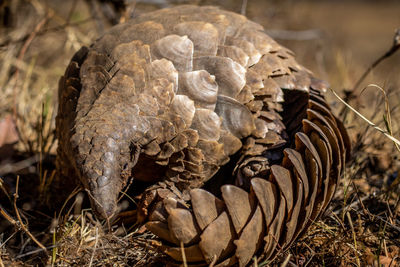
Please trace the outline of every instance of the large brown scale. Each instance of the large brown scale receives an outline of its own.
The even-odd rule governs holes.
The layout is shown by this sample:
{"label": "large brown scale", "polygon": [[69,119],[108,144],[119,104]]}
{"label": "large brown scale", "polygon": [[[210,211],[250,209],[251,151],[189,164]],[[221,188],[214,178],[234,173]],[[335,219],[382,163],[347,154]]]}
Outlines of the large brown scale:
{"label": "large brown scale", "polygon": [[165,241],[165,252],[178,262],[182,260],[181,244],[188,263],[246,266],[255,255],[260,259],[272,259],[278,252],[287,248],[326,208],[336,189],[350,146],[346,132],[340,121],[333,116],[323,96],[327,84],[315,79],[309,71],[297,63],[292,52],[281,46],[264,33],[263,27],[240,15],[213,7],[180,6],[149,13],[114,27],[88,48],[84,47],[76,53],[60,81],[57,133],[59,141],[57,166],[60,177],[79,177],[90,197],[93,209],[100,218],[109,218],[116,215],[118,195],[130,179],[155,183],[142,193],[142,200],[138,208],[139,218],[149,230]]}

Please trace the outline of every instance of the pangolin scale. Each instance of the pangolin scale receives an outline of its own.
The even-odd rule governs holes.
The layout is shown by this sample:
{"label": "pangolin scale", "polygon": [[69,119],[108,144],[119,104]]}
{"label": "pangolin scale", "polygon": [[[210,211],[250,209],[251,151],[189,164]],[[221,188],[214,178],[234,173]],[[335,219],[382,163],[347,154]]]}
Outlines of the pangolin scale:
{"label": "pangolin scale", "polygon": [[[187,262],[199,264],[216,264],[213,266],[247,265],[255,255],[260,259],[270,259],[289,246],[326,208],[334,193],[350,149],[347,133],[342,124],[332,113],[323,96],[328,84],[313,77],[311,73],[295,61],[293,52],[281,46],[263,32],[263,27],[243,16],[214,7],[180,6],[148,13],[112,28],[89,47],[84,47],[75,54],[59,84],[59,109],[57,119],[57,136],[59,141],[57,167],[59,175],[65,179],[79,178],[89,195],[93,210],[99,218],[111,218],[117,214],[117,198],[130,178],[154,183],[143,192],[138,209],[139,219],[151,231],[165,242],[164,251],[178,262],[183,262],[181,244]],[[221,170],[224,165],[232,167],[228,172]]]}

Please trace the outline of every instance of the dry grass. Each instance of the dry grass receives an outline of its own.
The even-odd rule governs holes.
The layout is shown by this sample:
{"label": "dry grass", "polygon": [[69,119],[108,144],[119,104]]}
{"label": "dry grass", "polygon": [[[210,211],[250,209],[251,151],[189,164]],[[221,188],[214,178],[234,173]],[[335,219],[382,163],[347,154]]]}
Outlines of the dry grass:
{"label": "dry grass", "polygon": [[[87,203],[86,196],[73,188],[64,192],[54,192],[54,185],[57,181],[54,171],[54,159],[56,144],[54,137],[54,124],[57,82],[73,53],[83,45],[89,45],[110,24],[103,18],[93,19],[87,3],[81,0],[65,1],[9,0],[14,24],[0,30],[0,59],[2,67],[0,71],[0,119],[10,113],[17,125],[20,140],[12,149],[0,150],[0,266],[142,266],[165,264],[169,259],[158,252],[159,243],[155,237],[142,229],[134,229],[131,222],[132,212],[125,212],[118,223],[111,226],[95,220]],[[400,168],[399,153],[393,143],[398,142],[400,126],[398,61],[389,58],[373,71],[361,85],[357,94],[350,97],[343,88],[351,89],[370,63],[390,47],[390,35],[386,34],[388,45],[382,45],[382,39],[374,51],[370,42],[364,47],[359,46],[360,39],[354,40],[353,55],[340,43],[333,43],[335,36],[327,37],[323,33],[320,39],[308,41],[283,41],[286,45],[295,50],[301,61],[341,90],[328,95],[334,108],[346,122],[353,144],[352,157],[330,208],[322,219],[313,224],[307,235],[296,242],[290,250],[271,263],[267,262],[254,264],[259,267],[268,264],[284,266],[400,266]],[[318,19],[322,23],[323,12],[333,11],[327,4],[303,3],[296,4],[296,13],[289,16],[286,7],[294,2],[282,1],[278,4],[274,1],[247,1],[247,12],[250,17],[266,25],[280,29],[299,29],[316,28],[312,21]],[[367,36],[376,27],[373,23],[382,23],[381,28],[387,30],[388,21],[373,19],[363,30]],[[225,1],[223,7],[236,11],[245,10],[241,1]],[[372,6],[367,16],[372,17],[378,12],[386,13],[390,8]],[[149,4],[137,4],[135,12],[139,13],[157,8]],[[367,61],[358,61],[354,59],[363,48]],[[350,107],[345,108],[338,96],[342,97]],[[380,84],[362,90],[369,83]],[[216,1],[191,1],[209,4]],[[349,6],[355,6],[358,2],[351,2]],[[340,39],[346,46],[350,43]],[[356,112],[363,115],[362,119]]]}

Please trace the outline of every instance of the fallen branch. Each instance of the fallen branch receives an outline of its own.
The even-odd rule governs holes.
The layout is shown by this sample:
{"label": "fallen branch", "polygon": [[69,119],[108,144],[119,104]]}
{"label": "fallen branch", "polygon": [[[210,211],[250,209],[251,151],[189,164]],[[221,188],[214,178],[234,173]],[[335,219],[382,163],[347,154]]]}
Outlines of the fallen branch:
{"label": "fallen branch", "polygon": [[350,93],[350,96],[354,96],[356,91],[362,82],[371,71],[380,63],[385,59],[390,57],[391,56],[397,51],[399,50],[400,46],[400,29],[397,29],[394,36],[393,41],[392,47],[384,54],[371,64],[371,65],[363,74],[356,83]]}
{"label": "fallen branch", "polygon": [[46,255],[47,254],[47,250],[45,246],[38,241],[30,232],[26,226],[22,221],[18,208],[16,203],[19,196],[18,197],[19,181],[19,176],[17,176],[16,189],[14,196],[14,209],[19,223],[18,224],[19,227],[36,243],[41,249],[45,251]]}

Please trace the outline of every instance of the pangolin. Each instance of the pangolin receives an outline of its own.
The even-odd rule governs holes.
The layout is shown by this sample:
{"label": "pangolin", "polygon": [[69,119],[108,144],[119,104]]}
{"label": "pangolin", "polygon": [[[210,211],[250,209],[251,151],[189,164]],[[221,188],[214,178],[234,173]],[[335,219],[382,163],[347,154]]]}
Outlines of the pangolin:
{"label": "pangolin", "polygon": [[[311,72],[296,62],[293,52],[277,43],[265,33],[263,27],[241,15],[210,6],[179,6],[148,13],[113,27],[89,47],[83,47],[75,54],[59,84],[59,108],[56,123],[59,142],[57,164],[58,174],[65,179],[78,177],[88,193],[94,211],[99,218],[110,218],[116,215],[118,195],[130,179],[149,182],[153,184],[144,191],[138,209],[139,219],[151,231],[165,242],[165,252],[178,262],[185,260],[191,263],[246,266],[256,254],[261,259],[271,259],[280,251],[288,247],[326,208],[334,193],[350,150],[350,144],[345,128],[333,114],[323,96],[328,86],[326,82],[314,78]],[[185,259],[181,249],[183,244]]]}

